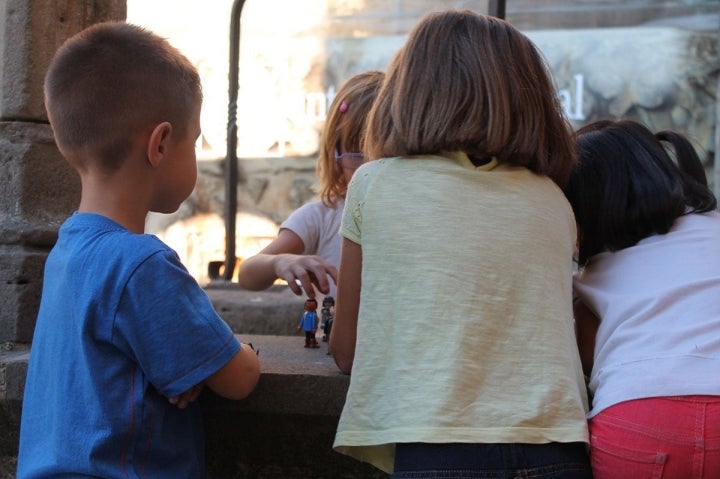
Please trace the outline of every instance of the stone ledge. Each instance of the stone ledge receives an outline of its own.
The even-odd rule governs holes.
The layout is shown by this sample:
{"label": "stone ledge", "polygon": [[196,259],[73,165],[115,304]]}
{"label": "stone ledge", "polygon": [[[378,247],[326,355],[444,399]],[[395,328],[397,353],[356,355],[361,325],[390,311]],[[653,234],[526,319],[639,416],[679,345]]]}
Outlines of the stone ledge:
{"label": "stone ledge", "polygon": [[251,291],[240,288],[237,284],[221,281],[215,281],[204,287],[218,313],[228,324],[236,334],[285,335],[295,335],[297,325],[303,313],[305,297],[296,295],[285,285],[275,285],[265,291]]}
{"label": "stone ledge", "polygon": [[204,413],[208,445],[208,473],[215,479],[239,478],[298,479],[316,478],[321,479],[378,479],[389,477],[371,466],[356,461],[333,451],[332,446],[340,412],[344,404],[350,376],[340,373],[331,357],[327,353],[327,344],[322,342],[319,349],[304,349],[304,335],[298,333],[295,337],[285,336],[237,335],[244,342],[251,342],[259,352],[261,363],[261,378],[255,390],[247,399],[240,401],[226,400],[206,391],[201,398]]}
{"label": "stone ledge", "polygon": [[261,363],[261,378],[256,388],[249,397],[241,401],[228,401],[234,410],[246,412],[333,416],[339,416],[345,401],[345,397],[349,383],[349,375],[342,374],[327,351],[327,343],[320,343],[320,348],[314,349],[304,348],[305,333],[297,333],[295,337],[285,336],[251,335],[243,334],[237,335],[238,339],[245,343],[251,343],[258,352]]}
{"label": "stone ledge", "polygon": [[[246,399],[238,401],[224,399],[207,390],[201,396],[200,400],[205,420],[207,448],[208,479],[256,478],[273,479],[380,479],[389,476],[370,466],[332,451],[332,444],[350,378],[340,372],[327,352],[326,342],[317,349],[304,349],[304,335],[287,336],[253,335],[242,334],[237,337],[244,342],[251,342],[259,351],[261,362],[261,377],[255,391]],[[0,351],[0,479],[13,479],[22,393],[29,354],[23,347],[10,351]]]}

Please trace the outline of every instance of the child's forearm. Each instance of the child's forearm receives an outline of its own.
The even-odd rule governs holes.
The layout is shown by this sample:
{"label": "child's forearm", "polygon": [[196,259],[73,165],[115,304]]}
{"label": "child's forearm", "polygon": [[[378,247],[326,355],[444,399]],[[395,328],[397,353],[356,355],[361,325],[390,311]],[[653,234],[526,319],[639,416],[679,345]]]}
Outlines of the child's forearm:
{"label": "child's forearm", "polygon": [[266,289],[273,285],[277,278],[274,267],[274,262],[276,255],[261,253],[243,260],[240,264],[238,275],[238,284],[243,288],[254,291]]}
{"label": "child's forearm", "polygon": [[206,384],[217,394],[229,399],[242,399],[248,396],[256,386],[260,375],[260,365],[257,353],[253,348],[246,344],[242,344],[240,349],[236,355],[221,369],[206,380]]}

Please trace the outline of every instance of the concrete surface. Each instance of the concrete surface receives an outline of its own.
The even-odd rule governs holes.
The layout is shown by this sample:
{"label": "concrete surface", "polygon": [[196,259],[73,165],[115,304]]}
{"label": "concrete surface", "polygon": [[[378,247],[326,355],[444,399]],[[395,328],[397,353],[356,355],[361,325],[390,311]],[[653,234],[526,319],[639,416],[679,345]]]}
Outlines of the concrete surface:
{"label": "concrete surface", "polygon": [[221,398],[207,391],[201,397],[207,434],[208,473],[213,478],[266,478],[289,479],[322,478],[332,479],[353,478],[371,479],[389,477],[377,469],[334,452],[331,447],[349,383],[349,376],[340,373],[327,351],[327,343],[321,343],[318,349],[304,349],[304,334],[296,336],[237,335],[244,342],[251,342],[259,352],[261,363],[261,378],[255,391],[243,401],[232,401]]}
{"label": "concrete surface", "polygon": [[236,334],[285,335],[297,335],[296,327],[304,311],[305,296],[296,296],[287,286],[277,285],[263,291],[249,291],[241,288],[235,283],[218,281],[205,286],[205,290],[213,303],[215,308]]}

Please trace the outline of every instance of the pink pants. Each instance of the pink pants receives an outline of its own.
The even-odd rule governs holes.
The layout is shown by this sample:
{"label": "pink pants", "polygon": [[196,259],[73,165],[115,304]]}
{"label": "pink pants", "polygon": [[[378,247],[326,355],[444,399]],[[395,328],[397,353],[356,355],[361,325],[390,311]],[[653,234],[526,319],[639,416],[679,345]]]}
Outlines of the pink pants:
{"label": "pink pants", "polygon": [[678,396],[627,401],[608,408],[592,418],[589,423],[591,442],[591,460],[594,479],[720,479],[720,396]]}

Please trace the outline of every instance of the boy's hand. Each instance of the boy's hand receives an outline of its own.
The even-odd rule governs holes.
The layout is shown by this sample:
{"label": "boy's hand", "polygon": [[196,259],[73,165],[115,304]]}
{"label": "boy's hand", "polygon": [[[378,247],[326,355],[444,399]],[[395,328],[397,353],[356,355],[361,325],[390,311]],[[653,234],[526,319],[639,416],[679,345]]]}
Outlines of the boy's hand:
{"label": "boy's hand", "polygon": [[330,289],[330,280],[337,283],[337,268],[318,256],[312,255],[278,254],[274,259],[273,264],[275,273],[277,277],[285,280],[292,291],[297,295],[303,295],[303,291],[306,296],[312,298],[316,297],[315,287],[323,294],[329,293]]}
{"label": "boy's hand", "polygon": [[201,383],[175,397],[169,398],[169,402],[174,405],[176,405],[179,409],[183,409],[196,400],[199,396],[205,384]]}

